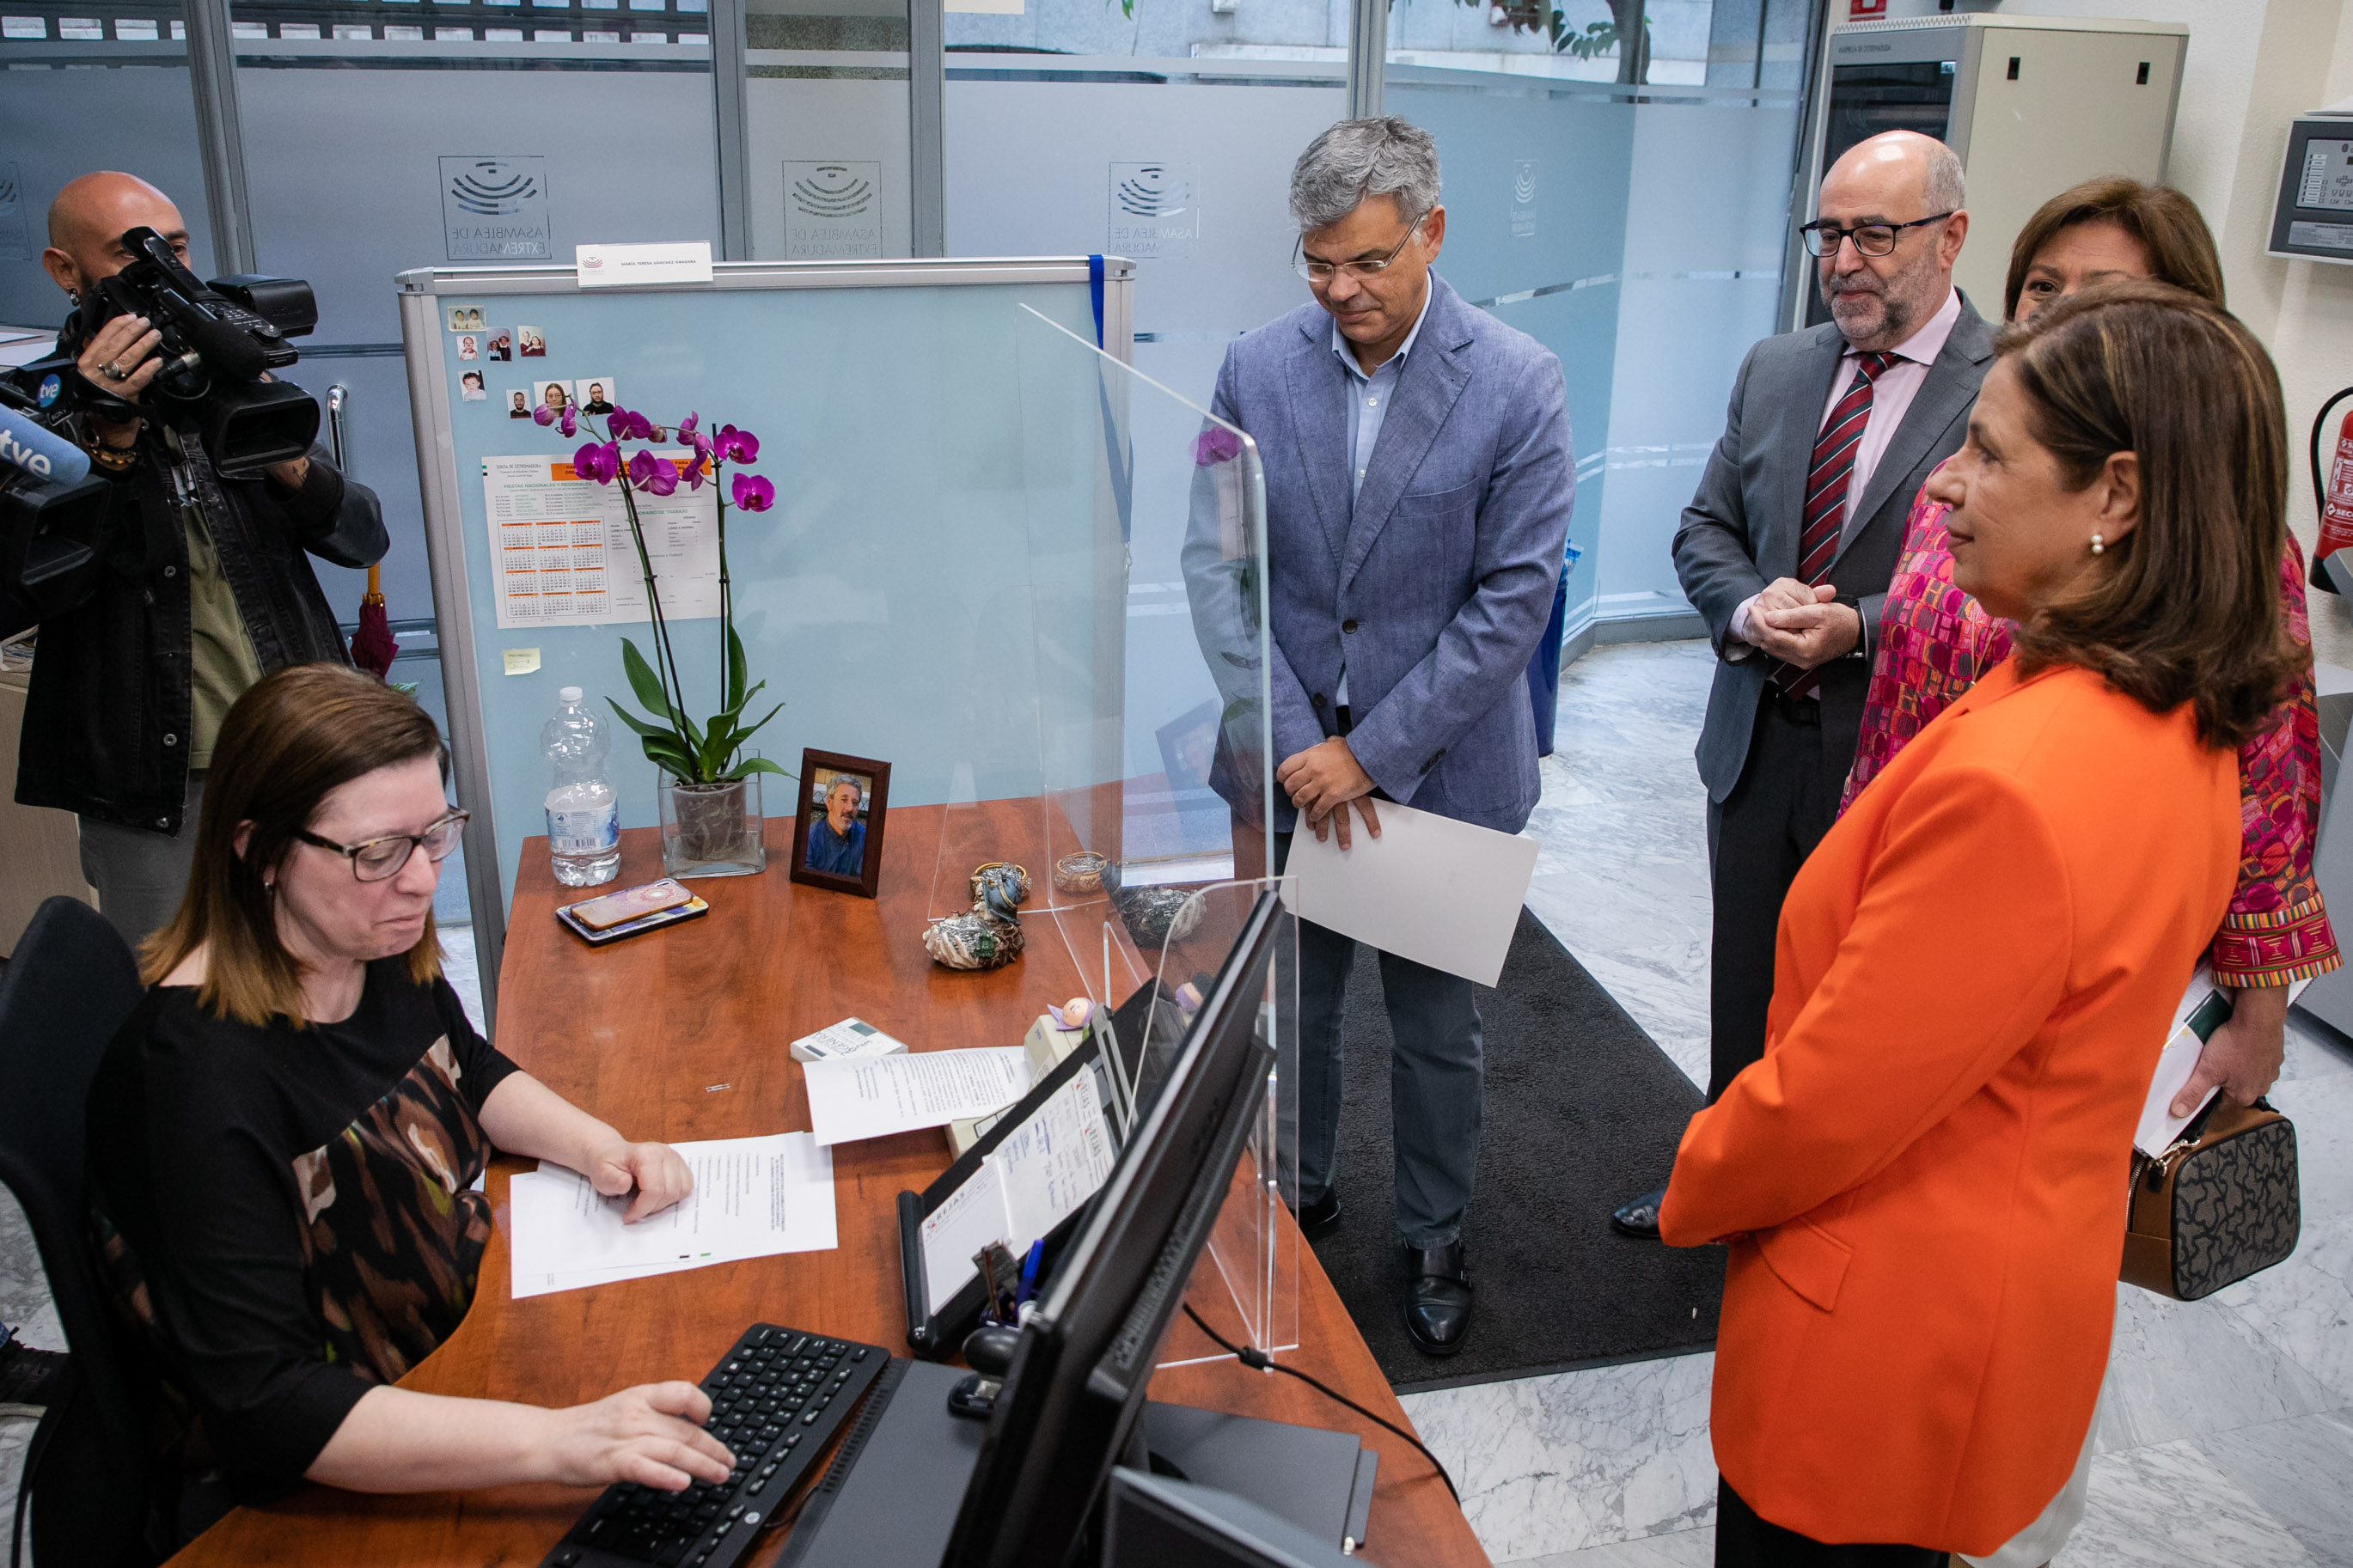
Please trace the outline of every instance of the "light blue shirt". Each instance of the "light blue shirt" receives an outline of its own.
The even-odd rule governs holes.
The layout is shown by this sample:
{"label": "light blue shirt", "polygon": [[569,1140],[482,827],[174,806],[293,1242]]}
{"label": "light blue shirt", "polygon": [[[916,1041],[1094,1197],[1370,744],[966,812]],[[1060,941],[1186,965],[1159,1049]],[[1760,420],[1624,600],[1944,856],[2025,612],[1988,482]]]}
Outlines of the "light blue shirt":
{"label": "light blue shirt", "polygon": [[[1360,492],[1390,404],[1435,292],[1425,281],[1425,299],[1411,331],[1395,353],[1368,376],[1360,366],[1336,320],[1333,323],[1331,345],[1348,374],[1347,387],[1352,416],[1347,424],[1353,503]],[[1335,688],[1335,701],[1342,706],[1349,701],[1345,661]]]}

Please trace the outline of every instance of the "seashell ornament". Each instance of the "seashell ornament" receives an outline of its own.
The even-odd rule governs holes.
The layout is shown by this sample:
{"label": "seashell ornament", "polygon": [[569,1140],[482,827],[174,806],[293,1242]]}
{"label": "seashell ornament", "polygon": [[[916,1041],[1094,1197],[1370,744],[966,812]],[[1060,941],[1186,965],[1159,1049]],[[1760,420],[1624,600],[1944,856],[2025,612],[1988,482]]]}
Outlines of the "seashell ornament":
{"label": "seashell ornament", "polygon": [[1021,956],[1027,943],[1019,921],[998,919],[985,903],[976,903],[972,910],[931,921],[921,940],[934,962],[953,970],[985,971],[1007,965]]}

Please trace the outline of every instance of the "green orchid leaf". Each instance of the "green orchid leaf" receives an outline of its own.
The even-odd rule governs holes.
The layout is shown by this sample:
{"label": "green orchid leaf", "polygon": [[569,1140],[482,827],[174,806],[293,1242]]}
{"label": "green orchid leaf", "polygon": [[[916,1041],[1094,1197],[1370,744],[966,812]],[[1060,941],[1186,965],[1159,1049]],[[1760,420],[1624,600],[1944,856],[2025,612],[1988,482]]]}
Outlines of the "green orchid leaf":
{"label": "green orchid leaf", "polygon": [[772,773],[788,777],[794,777],[774,761],[762,757],[753,757],[743,761],[720,777],[726,781],[737,781],[754,773]]}
{"label": "green orchid leaf", "polygon": [[741,638],[731,624],[727,628],[727,677],[724,703],[731,711],[739,710],[745,699],[745,687],[748,677],[747,659]]}
{"label": "green orchid leaf", "polygon": [[674,777],[689,782],[701,782],[695,760],[669,735],[648,735],[641,740],[641,747],[646,757]]}
{"label": "green orchid leaf", "polygon": [[749,689],[743,692],[719,717],[733,721],[739,718],[744,709],[767,684],[763,680],[751,686]]}
{"label": "green orchid leaf", "polygon": [[625,673],[640,704],[650,711],[670,716],[675,723],[680,717],[670,701],[661,681],[631,641],[624,637],[621,644]]}
{"label": "green orchid leaf", "polygon": [[785,704],[780,702],[771,709],[769,713],[752,725],[741,728],[738,732],[738,742],[748,739],[774,719]]}

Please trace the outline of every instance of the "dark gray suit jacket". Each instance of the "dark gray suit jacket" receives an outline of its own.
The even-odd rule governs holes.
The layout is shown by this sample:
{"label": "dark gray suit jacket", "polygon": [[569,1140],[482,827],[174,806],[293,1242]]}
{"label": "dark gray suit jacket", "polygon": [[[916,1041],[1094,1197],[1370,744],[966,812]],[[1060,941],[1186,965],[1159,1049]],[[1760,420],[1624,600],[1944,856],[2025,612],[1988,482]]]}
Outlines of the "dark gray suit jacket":
{"label": "dark gray suit jacket", "polygon": [[[1719,659],[1695,758],[1712,800],[1723,802],[1741,777],[1770,659],[1730,637],[1736,607],[1775,578],[1795,576],[1805,484],[1825,402],[1847,344],[1834,323],[1765,339],[1752,347],[1735,382],[1725,425],[1672,543],[1682,591],[1704,619]],[[1882,602],[1897,561],[1910,503],[1934,468],[1963,444],[1968,415],[1990,362],[1995,330],[1963,298],[1960,315],[1850,514],[1861,526],[1846,528],[1828,579],[1842,596],[1859,599],[1864,631],[1864,658],[1835,660],[1824,668],[1819,686],[1826,757],[1841,775],[1852,765]]]}

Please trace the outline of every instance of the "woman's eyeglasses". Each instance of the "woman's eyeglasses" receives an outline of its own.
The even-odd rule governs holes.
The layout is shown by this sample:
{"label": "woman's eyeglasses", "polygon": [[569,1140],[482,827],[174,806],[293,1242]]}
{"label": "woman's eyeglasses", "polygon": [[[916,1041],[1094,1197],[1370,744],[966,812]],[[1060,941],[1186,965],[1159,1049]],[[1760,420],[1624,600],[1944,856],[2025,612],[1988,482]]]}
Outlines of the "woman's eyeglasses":
{"label": "woman's eyeglasses", "polygon": [[1419,232],[1425,213],[1409,223],[1405,236],[1388,256],[1380,258],[1334,263],[1310,259],[1299,259],[1304,238],[1295,244],[1293,269],[1308,281],[1318,284],[1329,282],[1336,273],[1344,272],[1359,280],[1373,279],[1387,269]]}
{"label": "woman's eyeglasses", "polygon": [[456,808],[416,835],[395,834],[353,845],[342,845],[303,829],[295,836],[305,843],[343,855],[350,860],[355,879],[363,883],[387,879],[398,874],[417,848],[422,847],[433,862],[441,862],[459,846],[470,812]]}

